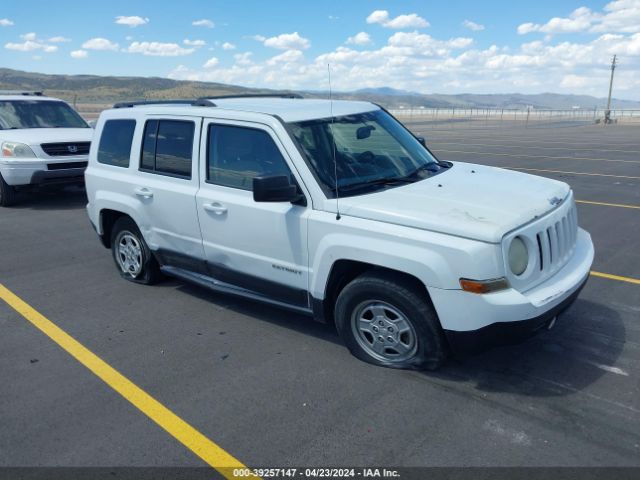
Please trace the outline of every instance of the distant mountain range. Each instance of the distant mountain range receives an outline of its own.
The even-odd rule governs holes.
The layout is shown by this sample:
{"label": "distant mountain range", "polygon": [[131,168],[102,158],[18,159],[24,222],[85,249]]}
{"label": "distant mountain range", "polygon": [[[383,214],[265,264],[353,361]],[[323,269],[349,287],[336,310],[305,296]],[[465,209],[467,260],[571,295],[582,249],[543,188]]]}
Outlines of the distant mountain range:
{"label": "distant mountain range", "polygon": [[[180,81],[156,77],[126,77],[83,75],[51,75],[0,68],[0,90],[43,90],[49,95],[65,99],[70,102],[84,105],[93,104],[102,106],[125,100],[160,99],[187,99],[207,96],[258,93],[274,93],[279,91],[266,89],[256,89],[224,84],[208,82]],[[606,99],[583,95],[571,95],[547,93],[529,95],[516,93],[508,94],[424,94],[385,87],[379,88],[366,88],[351,92],[334,92],[334,99],[348,99],[373,101],[389,108],[417,108],[421,107],[466,108],[526,108],[530,106],[536,109],[570,109],[576,107],[591,109],[606,106]],[[640,109],[640,101],[612,99],[612,108]],[[301,91],[301,95],[328,97],[328,91]]]}

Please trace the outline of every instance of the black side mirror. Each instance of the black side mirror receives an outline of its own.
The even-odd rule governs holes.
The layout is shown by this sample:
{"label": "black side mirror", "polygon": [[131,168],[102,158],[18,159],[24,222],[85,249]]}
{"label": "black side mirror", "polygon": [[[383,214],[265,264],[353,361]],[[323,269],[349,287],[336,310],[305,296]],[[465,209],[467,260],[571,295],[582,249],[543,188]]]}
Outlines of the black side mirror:
{"label": "black side mirror", "polygon": [[423,137],[420,136],[416,137],[417,140],[423,147],[427,148],[426,141],[427,140]]}
{"label": "black side mirror", "polygon": [[269,176],[253,177],[253,197],[255,202],[295,202],[299,200],[301,196],[298,192],[298,187],[290,182],[289,176],[284,175],[273,175]]}

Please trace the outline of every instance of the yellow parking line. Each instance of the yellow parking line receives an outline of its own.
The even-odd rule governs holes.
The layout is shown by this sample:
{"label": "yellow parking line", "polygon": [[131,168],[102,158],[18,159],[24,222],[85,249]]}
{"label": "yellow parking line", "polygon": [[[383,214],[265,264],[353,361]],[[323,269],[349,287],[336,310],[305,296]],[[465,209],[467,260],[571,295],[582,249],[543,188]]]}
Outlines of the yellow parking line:
{"label": "yellow parking line", "polygon": [[581,200],[576,200],[576,203],[588,204],[593,205],[606,206],[623,208],[636,209],[640,209],[640,205],[632,205],[620,204],[612,203],[600,202]]}
{"label": "yellow parking line", "polygon": [[589,273],[593,276],[614,280],[640,285],[640,279],[638,279],[627,277],[592,271]]}
{"label": "yellow parking line", "polygon": [[234,478],[233,470],[239,468],[246,468],[242,463],[159,402],[92,352],[5,287],[0,283],[0,298],[73,357],[123,397],[209,465],[215,469],[228,479]]}
{"label": "yellow parking line", "polygon": [[513,170],[517,170],[539,172],[544,172],[566,174],[592,176],[610,177],[617,178],[636,179],[640,179],[640,176],[630,176],[618,175],[606,174],[592,173],[582,172],[562,171],[547,169],[538,169],[518,167],[501,167]]}

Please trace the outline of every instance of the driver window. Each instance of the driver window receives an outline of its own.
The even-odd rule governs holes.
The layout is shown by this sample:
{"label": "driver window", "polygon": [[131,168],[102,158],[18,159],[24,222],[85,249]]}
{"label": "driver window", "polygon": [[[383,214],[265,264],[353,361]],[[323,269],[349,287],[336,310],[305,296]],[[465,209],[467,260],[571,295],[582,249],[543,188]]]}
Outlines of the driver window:
{"label": "driver window", "polygon": [[208,131],[207,170],[207,182],[219,185],[251,191],[254,177],[268,175],[285,175],[291,177],[291,172],[277,146],[269,134],[263,130],[244,127],[217,125],[210,125]]}

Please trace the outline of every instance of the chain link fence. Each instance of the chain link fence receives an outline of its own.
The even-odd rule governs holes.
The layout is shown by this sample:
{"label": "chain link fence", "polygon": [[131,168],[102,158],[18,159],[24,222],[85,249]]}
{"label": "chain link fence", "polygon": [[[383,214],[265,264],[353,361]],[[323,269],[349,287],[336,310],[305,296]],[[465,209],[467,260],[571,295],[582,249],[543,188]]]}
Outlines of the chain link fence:
{"label": "chain link fence", "polygon": [[[457,124],[484,126],[518,125],[527,127],[529,126],[578,125],[604,123],[606,109],[599,108],[591,109],[569,109],[565,110],[539,109],[463,108],[417,108],[407,109],[401,108],[389,110],[393,115],[405,122],[422,124],[426,126],[448,126],[452,128]],[[611,109],[610,114],[610,122],[614,124],[619,123],[640,125],[640,110],[618,109]]]}

